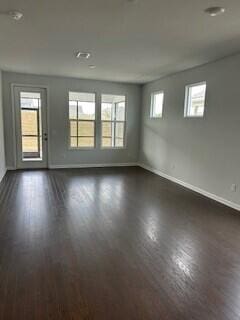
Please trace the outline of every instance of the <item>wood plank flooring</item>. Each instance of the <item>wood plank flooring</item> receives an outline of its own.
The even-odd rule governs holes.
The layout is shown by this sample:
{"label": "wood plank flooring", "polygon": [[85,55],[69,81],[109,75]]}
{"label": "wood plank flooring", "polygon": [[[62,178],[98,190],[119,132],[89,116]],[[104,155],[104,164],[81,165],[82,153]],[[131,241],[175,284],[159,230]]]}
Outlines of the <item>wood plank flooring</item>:
{"label": "wood plank flooring", "polygon": [[61,319],[77,320],[85,319],[114,320],[240,320],[240,214],[233,210],[172,183],[140,168],[101,168],[87,169],[22,171],[8,172],[0,186],[0,320]]}

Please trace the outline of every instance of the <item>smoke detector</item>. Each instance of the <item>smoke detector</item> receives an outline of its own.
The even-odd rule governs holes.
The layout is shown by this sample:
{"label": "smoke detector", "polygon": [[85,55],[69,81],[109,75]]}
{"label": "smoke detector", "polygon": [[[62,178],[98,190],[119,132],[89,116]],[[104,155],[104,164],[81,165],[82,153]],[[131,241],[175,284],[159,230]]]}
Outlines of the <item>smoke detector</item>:
{"label": "smoke detector", "polygon": [[17,21],[20,21],[18,20],[22,19],[23,15],[23,13],[19,11],[9,11],[8,14],[11,18]]}

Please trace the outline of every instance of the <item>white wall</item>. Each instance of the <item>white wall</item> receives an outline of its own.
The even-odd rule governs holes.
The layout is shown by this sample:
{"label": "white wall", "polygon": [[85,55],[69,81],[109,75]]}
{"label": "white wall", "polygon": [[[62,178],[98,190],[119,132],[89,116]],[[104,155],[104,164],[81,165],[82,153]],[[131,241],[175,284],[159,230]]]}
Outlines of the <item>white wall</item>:
{"label": "white wall", "polygon": [[[50,144],[51,152],[50,165],[70,165],[116,163],[132,163],[139,162],[166,175],[217,196],[239,206],[240,201],[240,72],[240,54],[225,59],[167,77],[147,84],[142,87],[142,92],[140,86],[100,81],[83,80],[67,78],[40,76],[3,72],[3,84],[5,133],[7,166],[14,166],[12,153],[14,152],[12,122],[11,96],[10,87],[11,83],[45,85],[49,86],[50,136]],[[93,151],[72,151],[68,149],[68,90],[77,91],[92,91],[97,93],[97,106],[99,110],[100,93],[127,94],[128,99],[127,120],[127,148],[122,150],[102,150],[98,148]],[[201,81],[207,81],[206,113],[203,119],[184,119],[184,103],[185,85]],[[149,118],[150,106],[150,93],[156,90],[164,90],[165,98],[163,119],[154,120]],[[140,111],[141,93],[142,95],[142,122],[139,117]],[[238,188],[236,192],[231,191],[231,184],[237,184]],[[141,123],[141,141],[139,149],[139,135],[140,121]]]}
{"label": "white wall", "polygon": [[3,120],[3,114],[2,97],[2,73],[0,70],[0,181],[1,181],[6,171],[5,163],[5,159],[4,142],[4,137]]}
{"label": "white wall", "polygon": [[[3,72],[4,113],[5,129],[6,153],[6,159],[7,167],[14,168],[14,161],[13,154],[15,149],[13,137],[13,128],[11,98],[11,83],[38,85],[48,86],[49,90],[49,120],[50,133],[49,140],[51,152],[49,156],[49,165],[52,166],[79,165],[129,163],[134,163],[138,161],[139,138],[139,124],[141,104],[141,87],[137,85],[108,82],[103,81],[83,80],[70,78],[43,76]],[[127,144],[126,148],[117,150],[102,150],[98,147],[93,150],[69,150],[68,143],[68,91],[96,92],[97,105],[96,112],[100,112],[100,97],[101,93],[105,93],[121,95],[127,95],[127,128],[126,132],[127,140]]]}
{"label": "white wall", "polygon": [[[240,205],[240,54],[222,60],[183,72],[146,84],[143,88],[142,123],[140,151],[140,162],[167,175],[225,199]],[[184,118],[184,103],[185,85],[202,81],[207,81],[206,113],[203,119]],[[149,119],[150,105],[150,93],[156,90],[164,90],[165,98],[163,119]],[[237,192],[233,192],[229,189],[233,183],[238,185]]]}

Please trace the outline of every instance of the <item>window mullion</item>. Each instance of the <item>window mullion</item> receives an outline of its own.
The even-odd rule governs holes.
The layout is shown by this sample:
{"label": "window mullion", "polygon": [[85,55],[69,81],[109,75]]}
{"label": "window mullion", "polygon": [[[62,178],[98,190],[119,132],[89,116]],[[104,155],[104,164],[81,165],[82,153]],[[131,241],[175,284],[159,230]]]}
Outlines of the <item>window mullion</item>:
{"label": "window mullion", "polygon": [[78,112],[79,108],[79,101],[75,101],[77,102],[77,122],[76,120],[77,128],[77,147],[79,147],[79,144],[78,139],[79,141],[78,136],[79,138],[78,128],[79,114]]}
{"label": "window mullion", "polygon": [[114,103],[114,133],[113,138],[114,148],[116,145],[116,115],[117,103]]}
{"label": "window mullion", "polygon": [[39,109],[35,112],[37,112],[37,128],[38,140],[37,138],[38,144],[38,153],[40,153],[40,135],[39,120]]}

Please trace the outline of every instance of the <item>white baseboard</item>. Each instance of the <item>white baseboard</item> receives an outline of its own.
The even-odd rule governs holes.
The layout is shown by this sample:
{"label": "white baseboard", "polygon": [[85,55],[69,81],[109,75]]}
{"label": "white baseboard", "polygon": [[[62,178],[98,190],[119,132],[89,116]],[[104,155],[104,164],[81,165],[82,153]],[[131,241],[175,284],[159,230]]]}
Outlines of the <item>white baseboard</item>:
{"label": "white baseboard", "polygon": [[5,169],[8,171],[16,170],[16,168],[12,166],[9,166]]}
{"label": "white baseboard", "polygon": [[143,168],[156,174],[171,181],[187,188],[198,193],[203,195],[207,197],[223,204],[236,210],[240,211],[240,205],[236,203],[230,201],[221,197],[216,195],[197,187],[166,174],[158,170],[152,168],[144,164],[140,163],[138,165]]}
{"label": "white baseboard", "polygon": [[103,164],[73,164],[59,165],[55,165],[53,164],[49,165],[49,169],[62,169],[79,168],[90,168],[113,167],[121,167],[134,166],[138,166],[138,163],[105,163]]}
{"label": "white baseboard", "polygon": [[[119,167],[138,166],[143,168],[156,174],[173,182],[178,184],[207,197],[223,204],[236,210],[240,211],[240,205],[236,203],[230,201],[214,194],[192,185],[188,183],[166,174],[160,171],[141,163],[134,163],[130,162],[132,163],[115,163],[93,164],[75,164],[55,165],[53,164],[49,165],[49,169],[60,169],[81,168],[88,168],[115,167]],[[5,169],[10,170],[16,170],[16,168],[12,167],[8,167]]]}
{"label": "white baseboard", "polygon": [[0,184],[5,175],[7,171],[6,167],[3,173],[1,177],[0,175]]}

